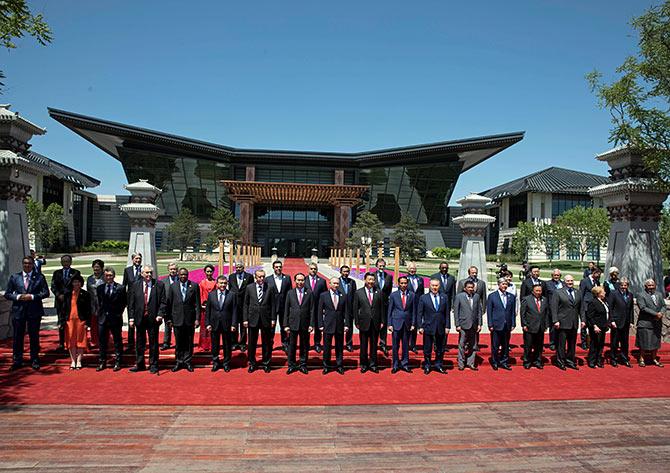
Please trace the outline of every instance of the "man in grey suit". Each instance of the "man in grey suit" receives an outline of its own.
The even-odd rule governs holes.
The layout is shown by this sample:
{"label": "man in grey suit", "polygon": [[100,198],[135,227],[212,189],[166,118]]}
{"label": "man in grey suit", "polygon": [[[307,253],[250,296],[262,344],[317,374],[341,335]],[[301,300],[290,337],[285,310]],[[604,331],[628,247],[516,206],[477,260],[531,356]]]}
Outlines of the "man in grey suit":
{"label": "man in grey suit", "polygon": [[[457,294],[463,292],[465,282],[469,280],[474,282],[475,286],[474,293],[479,295],[481,307],[482,307],[482,313],[486,313],[488,292],[486,282],[478,278],[478,269],[475,265],[468,268],[468,277],[458,282],[456,292]],[[474,350],[479,352],[479,332],[477,332],[475,336],[475,341]]]}
{"label": "man in grey suit", "polygon": [[666,314],[666,307],[662,292],[656,290],[656,282],[652,279],[647,279],[644,284],[646,290],[640,294],[637,299],[637,304],[639,308],[639,314],[637,324],[637,332],[636,343],[640,350],[640,356],[638,363],[640,367],[646,367],[645,355],[649,355],[649,360],[658,367],[663,367],[663,365],[657,357],[657,352],[661,345],[662,340],[663,320]]}
{"label": "man in grey suit", "polygon": [[577,331],[581,328],[585,327],[580,310],[582,302],[580,292],[574,288],[574,279],[572,275],[566,275],[564,279],[564,287],[553,294],[550,304],[553,325],[558,332],[557,347],[557,356],[556,363],[560,370],[566,370],[566,367],[571,369],[578,370],[576,363],[575,354],[577,335]]}
{"label": "man in grey suit", "polygon": [[458,368],[461,372],[466,366],[475,371],[477,370],[476,363],[476,356],[474,348],[476,340],[476,335],[480,332],[482,323],[482,307],[480,295],[475,293],[475,283],[468,279],[464,284],[464,290],[456,295],[454,302],[454,321],[459,337]]}

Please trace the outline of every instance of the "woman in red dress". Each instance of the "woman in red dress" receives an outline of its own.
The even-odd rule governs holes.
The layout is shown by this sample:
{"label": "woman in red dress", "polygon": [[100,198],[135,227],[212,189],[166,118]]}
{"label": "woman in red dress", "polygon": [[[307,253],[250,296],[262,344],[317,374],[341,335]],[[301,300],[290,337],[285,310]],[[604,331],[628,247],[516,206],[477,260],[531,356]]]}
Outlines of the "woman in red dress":
{"label": "woman in red dress", "polygon": [[211,352],[211,335],[205,328],[205,308],[209,293],[216,287],[216,281],[214,278],[214,266],[208,263],[204,268],[205,278],[199,283],[201,307],[199,340],[198,344],[200,352]]}
{"label": "woman in red dress", "polygon": [[71,359],[70,370],[81,369],[82,365],[81,362],[82,356],[87,347],[87,325],[90,324],[91,312],[91,301],[88,292],[82,288],[84,281],[80,275],[75,275],[70,281],[70,289],[65,292],[63,310],[59,321],[59,325],[64,327],[65,331],[65,346],[69,351]]}

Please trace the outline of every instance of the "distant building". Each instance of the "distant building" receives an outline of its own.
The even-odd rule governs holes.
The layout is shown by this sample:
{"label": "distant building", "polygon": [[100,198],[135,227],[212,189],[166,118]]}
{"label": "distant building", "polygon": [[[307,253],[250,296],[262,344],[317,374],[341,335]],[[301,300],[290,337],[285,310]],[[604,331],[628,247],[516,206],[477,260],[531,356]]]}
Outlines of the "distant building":
{"label": "distant building", "polygon": [[[577,206],[588,207],[602,207],[602,201],[589,197],[588,188],[610,182],[608,177],[556,167],[551,167],[482,192],[481,194],[494,200],[489,213],[497,218],[497,224],[490,230],[488,239],[489,253],[504,254],[511,252],[511,245],[519,222],[550,223],[564,212]],[[580,253],[561,250],[556,252],[555,259],[580,260]],[[544,253],[533,250],[529,256],[529,261],[539,261],[548,259]],[[585,256],[590,260],[600,260],[600,249],[595,249]]]}

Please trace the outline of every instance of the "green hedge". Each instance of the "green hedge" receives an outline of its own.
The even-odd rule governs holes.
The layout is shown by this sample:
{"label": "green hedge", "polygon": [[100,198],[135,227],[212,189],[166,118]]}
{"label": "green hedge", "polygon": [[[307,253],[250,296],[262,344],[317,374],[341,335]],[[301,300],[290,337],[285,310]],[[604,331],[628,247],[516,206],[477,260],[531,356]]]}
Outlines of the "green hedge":
{"label": "green hedge", "polygon": [[88,252],[111,251],[127,251],[129,245],[127,241],[105,240],[104,241],[94,242],[81,248],[81,252]]}
{"label": "green hedge", "polygon": [[460,248],[456,248],[434,247],[431,251],[436,257],[448,260],[455,260],[460,258]]}

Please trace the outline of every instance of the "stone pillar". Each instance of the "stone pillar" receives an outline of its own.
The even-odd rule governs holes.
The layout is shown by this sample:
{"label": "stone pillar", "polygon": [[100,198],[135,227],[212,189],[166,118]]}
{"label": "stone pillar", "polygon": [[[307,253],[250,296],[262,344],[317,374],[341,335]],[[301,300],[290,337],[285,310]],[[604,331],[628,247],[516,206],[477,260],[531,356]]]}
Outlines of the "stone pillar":
{"label": "stone pillar", "polygon": [[141,252],[143,264],[151,265],[154,269],[154,275],[157,276],[158,271],[156,257],[155,228],[160,209],[155,203],[162,190],[152,185],[145,180],[141,180],[123,187],[131,193],[130,203],[119,206],[121,210],[128,215],[131,228],[128,253],[128,265],[132,264],[132,254]]}
{"label": "stone pillar", "polygon": [[659,224],[662,205],[668,195],[668,189],[661,189],[645,168],[642,156],[627,148],[619,148],[597,156],[597,159],[608,163],[610,168],[611,183],[594,187],[589,190],[589,194],[593,197],[602,199],[611,221],[611,227],[608,244],[605,272],[611,266],[616,266],[620,271],[620,276],[630,279],[630,290],[635,294],[644,291],[644,281],[649,278],[655,279],[658,288],[662,288],[663,277],[659,235]]}
{"label": "stone pillar", "polygon": [[487,282],[487,269],[485,243],[485,236],[487,227],[495,221],[495,217],[484,214],[484,208],[492,201],[489,198],[472,193],[457,201],[463,208],[463,215],[453,218],[453,222],[459,225],[463,235],[459,265],[458,280],[465,279],[468,275],[468,268],[475,265],[479,271],[479,278]]}
{"label": "stone pillar", "polygon": [[251,243],[253,240],[253,218],[254,206],[252,198],[238,198],[237,200],[240,206],[240,223],[242,231],[242,242],[247,243]]}

